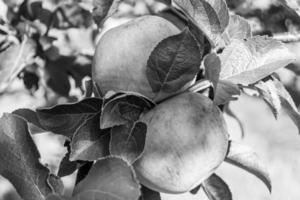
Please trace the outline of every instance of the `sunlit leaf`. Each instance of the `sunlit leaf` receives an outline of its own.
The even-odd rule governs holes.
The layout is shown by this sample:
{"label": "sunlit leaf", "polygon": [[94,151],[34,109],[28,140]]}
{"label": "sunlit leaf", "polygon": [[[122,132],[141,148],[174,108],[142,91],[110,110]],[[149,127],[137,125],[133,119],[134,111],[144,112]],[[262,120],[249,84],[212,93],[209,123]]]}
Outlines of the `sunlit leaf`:
{"label": "sunlit leaf", "polygon": [[291,9],[291,10],[295,12],[300,16],[300,2],[297,0],[278,0],[278,2],[279,2],[286,7]]}
{"label": "sunlit leaf", "polygon": [[211,81],[214,87],[214,93],[216,93],[217,85],[218,85],[221,68],[221,62],[219,58],[216,53],[211,53],[207,55],[206,55],[204,59],[205,77],[207,79]]}
{"label": "sunlit leaf", "polygon": [[193,19],[198,26],[205,34],[209,39],[213,45],[216,45],[219,41],[223,32],[224,32],[229,22],[229,14],[227,6],[225,0],[174,0],[175,3],[186,13]]}
{"label": "sunlit leaf", "polygon": [[[132,168],[128,163],[121,159],[116,157],[110,157],[98,161],[93,165],[89,173],[75,188],[73,194],[74,198],[83,197],[78,199],[83,200],[89,200],[89,194],[93,197],[100,200],[100,196],[102,197],[103,193],[108,195],[112,198],[107,199],[126,200],[132,200],[137,199],[140,195],[140,187],[137,181],[136,181],[134,172]],[[86,195],[80,195],[82,194],[88,194]]]}
{"label": "sunlit leaf", "polygon": [[241,84],[245,85],[252,84],[271,74],[276,70],[280,68],[284,67],[288,64],[294,61],[294,55],[281,43],[270,38],[259,36],[257,36],[252,38],[243,40],[235,40],[230,43],[224,50],[220,56],[222,68],[221,67],[220,79],[230,81],[237,84]]}
{"label": "sunlit leaf", "polygon": [[240,16],[236,15],[231,15],[230,18],[229,25],[227,26],[226,33],[227,33],[230,40],[235,39],[244,39],[252,37],[252,34],[251,27],[247,20]]}
{"label": "sunlit leaf", "polygon": [[125,125],[117,126],[112,128],[111,133],[110,151],[112,155],[121,157],[126,160],[130,163],[132,163],[138,159],[141,155],[143,152],[145,144],[146,139],[147,125],[142,122],[137,122],[130,125]]}
{"label": "sunlit leaf", "polygon": [[226,183],[220,177],[215,174],[214,174],[204,181],[202,185],[203,189],[207,196],[209,200],[232,200],[232,195],[230,189]]}
{"label": "sunlit leaf", "polygon": [[280,81],[275,78],[274,78],[264,82],[259,82],[259,83],[255,85],[255,87],[260,93],[262,97],[267,103],[270,107],[273,112],[274,116],[277,117],[280,111],[283,110],[286,112],[293,121],[297,127],[300,134],[300,114],[298,109],[296,106],[294,101],[284,86]]}
{"label": "sunlit leaf", "polygon": [[229,150],[228,154],[225,160],[227,162],[245,170],[254,175],[258,178],[266,185],[270,192],[271,192],[272,188],[270,177],[267,169],[262,162],[256,153],[248,147],[231,141],[230,143]]}
{"label": "sunlit leaf", "polygon": [[161,92],[172,93],[177,91],[190,81],[192,81],[195,77],[200,68],[202,57],[203,51],[203,47],[199,47],[194,37],[187,28],[179,34],[165,39],[158,44],[152,52],[149,59],[147,63],[146,73],[148,81],[153,91],[157,94]]}
{"label": "sunlit leaf", "polygon": [[27,123],[23,119],[11,114],[4,114],[0,121],[0,156],[1,160],[0,165],[0,174],[7,179],[13,184],[17,191],[24,200],[44,200],[47,195],[55,191],[52,190],[57,188],[56,186],[60,184],[60,180],[51,178],[50,182],[48,182],[49,170],[39,162],[40,155],[29,133]]}

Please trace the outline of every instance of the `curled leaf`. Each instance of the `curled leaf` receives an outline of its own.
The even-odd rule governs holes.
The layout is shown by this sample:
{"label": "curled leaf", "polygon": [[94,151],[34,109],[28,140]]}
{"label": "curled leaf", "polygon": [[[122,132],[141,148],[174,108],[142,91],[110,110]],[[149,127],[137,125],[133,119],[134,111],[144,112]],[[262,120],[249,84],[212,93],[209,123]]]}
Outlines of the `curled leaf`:
{"label": "curled leaf", "polygon": [[228,154],[225,160],[227,162],[245,170],[254,175],[258,178],[266,185],[270,192],[271,192],[272,188],[270,177],[266,167],[264,165],[256,153],[251,150],[250,148],[237,143],[231,141],[230,144]]}

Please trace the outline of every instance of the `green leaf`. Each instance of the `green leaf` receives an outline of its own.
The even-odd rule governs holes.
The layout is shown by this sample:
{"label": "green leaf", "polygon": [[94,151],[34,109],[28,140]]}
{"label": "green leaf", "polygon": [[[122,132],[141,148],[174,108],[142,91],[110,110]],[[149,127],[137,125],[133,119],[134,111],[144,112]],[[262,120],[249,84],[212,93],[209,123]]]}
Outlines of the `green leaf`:
{"label": "green leaf", "polygon": [[221,63],[220,59],[217,55],[216,53],[211,53],[207,55],[206,55],[204,59],[205,77],[207,79],[211,81],[213,85],[214,89],[214,93],[216,94],[216,91],[219,80],[221,68]]}
{"label": "green leaf", "polygon": [[300,16],[300,2],[297,0],[281,0],[277,1],[280,2],[280,3],[294,12],[299,16]]}
{"label": "green leaf", "polygon": [[105,194],[110,196],[109,200],[111,199],[118,200],[133,200],[137,199],[140,195],[140,187],[137,181],[132,167],[128,163],[121,159],[116,157],[110,157],[104,159],[98,160],[92,167],[88,175],[82,181],[78,183],[74,190],[73,195],[75,199],[86,200],[91,199],[87,197],[92,197],[95,199],[106,199],[101,197]]}
{"label": "green leaf", "polygon": [[39,162],[40,155],[29,133],[27,123],[23,119],[11,114],[4,114],[0,120],[0,156],[1,160],[0,165],[0,174],[11,182],[15,187],[17,191],[24,200],[44,200],[46,196],[51,193],[55,192],[56,186],[61,184],[60,180],[53,177],[49,179],[49,170]]}
{"label": "green leaf", "polygon": [[112,16],[117,11],[119,4],[124,0],[94,0],[93,2],[94,6],[93,13],[92,13],[94,20],[99,27],[101,28],[106,20],[108,18]]}
{"label": "green leaf", "polygon": [[230,144],[228,154],[225,160],[227,162],[245,170],[254,175],[258,178],[266,185],[270,192],[271,192],[272,188],[270,177],[266,167],[264,165],[256,153],[252,151],[249,147],[231,141]]}
{"label": "green leaf", "polygon": [[236,39],[242,39],[251,38],[252,36],[251,26],[250,25],[247,20],[242,17],[238,15],[231,15],[230,18],[229,24],[226,30],[226,32],[231,40]]}
{"label": "green leaf", "polygon": [[76,171],[80,166],[80,164],[74,161],[70,161],[70,145],[70,141],[66,141],[64,145],[65,146],[67,147],[67,152],[61,161],[59,167],[57,174],[60,177],[62,177],[70,175]]}
{"label": "green leaf", "polygon": [[85,121],[82,126],[79,127],[74,136],[71,142],[71,149],[70,160],[73,161],[77,160],[88,161],[92,161],[100,159],[105,157],[109,155],[109,146],[110,134],[110,130],[100,130],[99,124],[100,118],[100,114],[91,117]]}
{"label": "green leaf", "polygon": [[161,92],[172,93],[177,91],[183,87],[186,84],[194,79],[197,74],[199,70],[202,59],[203,50],[203,46],[199,47],[194,37],[188,29],[184,29],[180,34],[166,38],[158,44],[152,52],[147,63],[146,73],[148,81],[153,91],[154,92],[159,94]]}
{"label": "green leaf", "polygon": [[146,138],[147,126],[142,122],[137,122],[130,125],[124,125],[113,127],[111,131],[110,152],[112,155],[121,157],[125,160],[129,162],[131,164],[137,160],[142,154],[144,150],[145,142]]}
{"label": "green leaf", "polygon": [[141,189],[141,193],[142,193],[139,199],[140,200],[161,200],[161,198],[160,193],[152,190],[142,185]]}
{"label": "green leaf", "polygon": [[220,56],[222,67],[220,75],[220,79],[230,81],[236,84],[240,84],[247,85],[252,84],[262,79],[271,74],[276,70],[285,66],[294,61],[294,57],[285,46],[281,43],[268,37],[257,36],[249,39],[239,40],[233,40],[224,50]]}
{"label": "green leaf", "polygon": [[261,96],[269,106],[271,109],[273,113],[276,118],[281,110],[284,110],[293,121],[297,127],[300,135],[300,114],[297,107],[296,106],[294,101],[284,86],[280,81],[273,77],[274,78],[265,82],[260,82],[254,86],[260,93]]}
{"label": "green leaf", "polygon": [[10,46],[4,51],[0,52],[0,92],[3,92],[9,85],[13,79],[17,77],[17,75],[27,66],[25,65],[31,64],[36,53],[36,43],[32,40],[25,37],[21,44],[14,44]]}
{"label": "green leaf", "polygon": [[39,119],[41,125],[47,130],[57,134],[63,135],[71,139],[74,133],[76,132],[77,128],[81,126],[88,118],[97,113],[101,110],[102,104],[102,100],[98,98],[86,98],[79,102],[70,104],[63,104],[52,107],[51,108],[37,109],[37,115]]}
{"label": "green leaf", "polygon": [[187,14],[193,19],[198,26],[204,33],[213,45],[214,47],[218,43],[229,22],[229,14],[227,6],[225,0],[174,0],[175,3]]}
{"label": "green leaf", "polygon": [[209,200],[232,200],[232,195],[230,189],[226,183],[220,177],[215,174],[213,174],[207,179],[203,182],[202,186]]}
{"label": "green leaf", "polygon": [[147,98],[137,93],[129,92],[128,93],[120,94],[121,95],[116,94],[105,104],[102,110],[102,114],[100,120],[100,125],[101,129],[105,129],[111,127],[125,124],[129,122],[130,123],[138,120],[139,117],[141,113],[154,107],[155,103],[150,100]]}
{"label": "green leaf", "polygon": [[239,86],[228,81],[224,81],[222,80],[218,82],[218,83],[215,94],[214,103],[217,105],[222,105],[226,104],[230,101],[235,100],[237,100],[237,96],[238,96],[241,94]]}
{"label": "green leaf", "polygon": [[[46,131],[44,127],[41,124],[38,118],[37,113],[32,110],[28,109],[20,109],[13,111],[13,115],[14,114],[24,119],[28,123],[33,125],[40,129],[40,130],[36,132],[34,133],[38,133],[45,132]],[[32,134],[34,134],[33,132]]]}

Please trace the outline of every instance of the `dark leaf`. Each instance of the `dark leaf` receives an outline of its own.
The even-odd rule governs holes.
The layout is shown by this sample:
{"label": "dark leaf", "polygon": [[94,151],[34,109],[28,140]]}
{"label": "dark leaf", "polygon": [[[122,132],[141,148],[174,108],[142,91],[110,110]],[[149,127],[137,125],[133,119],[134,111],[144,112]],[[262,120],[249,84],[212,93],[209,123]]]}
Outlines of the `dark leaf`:
{"label": "dark leaf", "polygon": [[59,168],[57,175],[60,177],[62,177],[70,175],[76,171],[80,166],[80,164],[74,161],[70,161],[70,141],[66,141],[64,146],[66,146],[68,151],[67,152],[63,159],[61,160]]}
{"label": "dark leaf", "polygon": [[237,96],[239,96],[241,92],[240,93],[240,88],[238,87],[239,86],[228,81],[222,81],[222,80],[218,83],[215,94],[214,103],[217,105],[223,105],[233,100],[237,100]]}
{"label": "dark leaf", "polygon": [[103,27],[102,26],[106,19],[113,15],[117,10],[119,5],[123,0],[94,0],[93,3],[94,3],[93,16],[94,20],[99,27]]}
{"label": "dark leaf", "polygon": [[120,200],[118,199],[127,200],[132,200],[137,199],[140,195],[140,186],[136,180],[134,172],[132,168],[128,163],[123,160],[119,158],[113,157],[109,157],[104,159],[97,161],[92,167],[89,173],[75,188],[73,194],[75,199],[81,197],[80,199],[84,200],[88,200],[91,195],[96,199],[105,199],[103,195],[105,194],[110,196],[109,200],[112,199]]}
{"label": "dark leaf", "polygon": [[271,74],[276,70],[285,66],[293,61],[294,61],[294,57],[285,46],[281,43],[270,38],[259,36],[257,36],[252,38],[243,40],[233,40],[225,49],[220,56],[222,68],[221,67],[220,80],[227,80],[237,84],[241,84],[246,85],[252,84],[262,79]]}
{"label": "dark leaf", "polygon": [[204,181],[202,185],[205,192],[209,200],[232,200],[232,195],[230,189],[226,183],[220,177],[215,174],[214,174]]}
{"label": "dark leaf", "polygon": [[82,125],[90,116],[94,115],[100,111],[102,106],[102,100],[98,98],[87,98],[79,102],[71,104],[64,104],[55,106],[51,108],[37,109],[37,115],[41,124],[44,128],[57,134],[60,134],[65,136],[71,138],[76,131],[78,127]]}
{"label": "dark leaf", "polygon": [[251,150],[250,148],[237,143],[231,141],[230,143],[229,150],[228,154],[225,160],[227,162],[245,170],[254,175],[258,178],[266,185],[270,192],[271,192],[272,188],[270,177],[268,172],[266,168],[256,153]]}
{"label": "dark leaf", "polygon": [[51,186],[48,181],[49,170],[39,162],[40,155],[28,131],[27,123],[23,119],[11,114],[4,114],[0,121],[0,156],[1,160],[0,165],[0,174],[11,182],[24,200],[44,200],[47,195],[53,192],[55,185],[60,183],[59,179],[55,180],[51,179]]}
{"label": "dark leaf", "polygon": [[79,167],[76,178],[75,185],[76,185],[80,182],[87,176],[93,165],[93,162],[85,162],[81,164],[83,165]]}
{"label": "dark leaf", "polygon": [[191,190],[190,193],[194,195],[196,195],[201,188],[203,186],[199,185],[198,186]]}
{"label": "dark leaf", "polygon": [[73,161],[77,160],[88,161],[92,161],[100,159],[105,157],[109,155],[109,146],[110,134],[110,130],[100,130],[99,121],[100,123],[100,113],[87,119],[77,130],[71,142],[71,149],[70,160]]}
{"label": "dark leaf", "polygon": [[111,131],[110,152],[112,155],[121,157],[125,160],[129,162],[131,164],[137,160],[142,154],[144,150],[145,142],[146,138],[147,126],[142,122],[137,122],[130,125],[124,125],[113,127]]}
{"label": "dark leaf", "polygon": [[215,47],[221,38],[221,36],[227,26],[229,22],[229,14],[227,6],[225,0],[174,0],[175,3],[186,13],[193,19],[198,26],[204,33],[210,41]]}
{"label": "dark leaf", "polygon": [[252,34],[251,27],[247,20],[240,16],[236,15],[231,15],[230,18],[229,24],[226,30],[226,32],[231,40],[234,39],[244,39],[252,37]]}
{"label": "dark leaf", "polygon": [[41,124],[38,118],[37,113],[32,110],[28,109],[18,109],[13,112],[13,114],[17,115],[22,118],[29,123],[32,124],[41,129],[42,132],[45,129]]}
{"label": "dark leaf", "polygon": [[139,199],[140,200],[161,200],[161,198],[160,193],[152,190],[142,185],[141,188],[141,195]]}
{"label": "dark leaf", "polygon": [[206,55],[204,59],[205,77],[207,79],[211,81],[213,85],[214,89],[214,93],[216,93],[217,85],[218,85],[221,68],[221,63],[220,59],[217,55],[216,53],[211,53],[207,55]]}
{"label": "dark leaf", "polygon": [[32,63],[36,52],[36,43],[32,40],[25,37],[25,38],[21,44],[14,44],[10,46],[4,51],[0,52],[0,92],[5,90],[13,79],[17,77],[17,76],[26,66],[27,65]]}
{"label": "dark leaf", "polygon": [[163,92],[172,93],[177,91],[190,81],[192,81],[195,77],[200,68],[200,66],[202,59],[203,50],[203,46],[199,47],[194,37],[188,29],[185,29],[179,34],[165,39],[158,44],[152,52],[149,59],[147,63],[146,73],[148,81],[152,89],[155,93]]}
{"label": "dark leaf", "polygon": [[103,108],[102,113],[100,120],[100,125],[101,129],[104,129],[119,125],[125,124],[129,122],[132,122],[137,121],[141,113],[154,107],[155,104],[152,101],[145,97],[137,93],[129,92],[131,93],[117,94],[115,95],[108,101],[107,102]]}

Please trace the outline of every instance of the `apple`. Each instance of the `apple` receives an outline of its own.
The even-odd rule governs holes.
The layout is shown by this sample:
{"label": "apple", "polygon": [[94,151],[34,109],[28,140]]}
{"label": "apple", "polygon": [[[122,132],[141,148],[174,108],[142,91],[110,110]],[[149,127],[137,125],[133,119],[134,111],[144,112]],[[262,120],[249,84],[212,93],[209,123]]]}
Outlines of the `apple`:
{"label": "apple", "polygon": [[141,121],[147,123],[147,132],[145,148],[142,157],[133,164],[135,170],[138,178],[142,184],[156,191],[167,193],[183,193],[189,191],[198,185],[215,171],[225,158],[228,147],[228,137],[227,128],[222,113],[216,105],[208,98],[202,94],[186,92],[165,101],[141,116]]}
{"label": "apple", "polygon": [[159,101],[173,95],[169,93],[165,93],[155,94],[152,90],[147,78],[146,73],[147,62],[150,55],[154,48],[164,39],[180,33],[180,29],[168,20],[158,16],[147,15],[139,17],[117,27],[108,30],[100,39],[97,45],[94,57],[92,71],[92,77],[104,95],[109,91],[113,91],[117,92],[122,91],[129,91],[139,93],[155,101]]}

